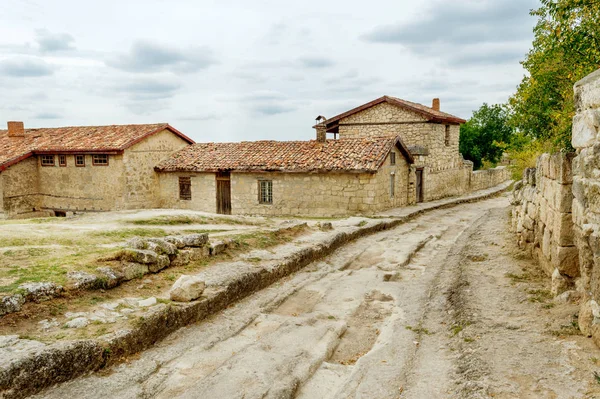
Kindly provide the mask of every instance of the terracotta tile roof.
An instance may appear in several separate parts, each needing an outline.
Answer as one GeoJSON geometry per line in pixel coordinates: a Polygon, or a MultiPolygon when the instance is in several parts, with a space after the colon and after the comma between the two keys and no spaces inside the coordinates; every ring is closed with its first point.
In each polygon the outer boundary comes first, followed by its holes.
{"type": "Polygon", "coordinates": [[[180,150],[154,168],[158,171],[172,172],[176,171],[203,172],[233,171],[242,172],[265,171],[306,172],[324,172],[335,171],[366,172],[373,173],[377,171],[394,145],[400,149],[410,163],[414,160],[400,138],[377,137],[373,138],[365,138],[330,140],[325,142],[311,141],[264,141],[229,143],[198,143],[180,150]]]}
{"type": "Polygon", "coordinates": [[[424,116],[430,121],[444,123],[461,124],[467,122],[463,119],[441,111],[437,111],[430,107],[391,96],[384,96],[377,99],[350,110],[321,122],[321,124],[329,125],[349,116],[379,104],[385,102],[410,110],[424,116]]]}
{"type": "Polygon", "coordinates": [[[57,152],[103,152],[122,151],[151,135],[160,131],[167,129],[190,143],[194,142],[165,122],[158,124],[124,125],[67,127],[53,128],[25,129],[25,137],[8,137],[8,130],[0,130],[0,171],[11,165],[36,153],[57,152]]]}

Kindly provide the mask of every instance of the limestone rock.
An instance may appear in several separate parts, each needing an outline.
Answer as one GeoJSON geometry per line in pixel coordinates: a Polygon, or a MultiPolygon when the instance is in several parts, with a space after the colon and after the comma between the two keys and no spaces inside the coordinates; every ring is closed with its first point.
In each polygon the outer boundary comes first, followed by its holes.
{"type": "Polygon", "coordinates": [[[227,249],[229,245],[229,241],[214,241],[216,242],[211,242],[210,247],[210,255],[213,256],[217,255],[223,252],[227,249]]]}
{"type": "Polygon", "coordinates": [[[557,246],[552,255],[552,264],[559,270],[561,274],[574,278],[580,276],[579,269],[578,251],[577,247],[563,247],[557,246]]]}
{"type": "Polygon", "coordinates": [[[156,252],[160,254],[173,255],[177,253],[177,249],[176,245],[159,238],[151,238],[147,240],[148,244],[154,244],[152,249],[156,252]]]}
{"type": "Polygon", "coordinates": [[[149,269],[148,265],[138,263],[130,262],[121,262],[121,271],[124,280],[128,281],[136,278],[140,278],[149,273],[149,269]]]}
{"type": "Polygon", "coordinates": [[[135,237],[128,241],[126,245],[129,248],[141,250],[147,249],[147,243],[145,240],[138,237],[135,237]]]}
{"type": "Polygon", "coordinates": [[[193,234],[183,235],[180,237],[186,247],[200,247],[204,245],[208,242],[208,234],[204,233],[200,234],[193,234]]]}
{"type": "Polygon", "coordinates": [[[45,319],[40,321],[38,324],[39,325],[41,329],[45,331],[55,327],[58,327],[60,323],[59,323],[55,318],[51,320],[45,319]]]}
{"type": "Polygon", "coordinates": [[[574,290],[568,290],[559,295],[554,298],[554,302],[559,303],[570,303],[574,302],[579,298],[579,294],[574,290]]]}
{"type": "Polygon", "coordinates": [[[25,298],[29,301],[40,302],[48,300],[58,296],[64,291],[63,287],[52,282],[40,282],[38,283],[27,283],[19,285],[19,289],[25,291],[25,298]]]}
{"type": "Polygon", "coordinates": [[[165,241],[172,244],[176,246],[177,249],[182,249],[186,246],[184,241],[179,237],[175,236],[168,236],[164,238],[164,242],[165,241]]]}
{"type": "Polygon", "coordinates": [[[184,251],[188,251],[190,256],[190,261],[200,260],[209,257],[211,254],[211,248],[208,246],[202,246],[204,247],[196,248],[191,248],[184,251]]]}
{"type": "Polygon", "coordinates": [[[573,118],[572,141],[573,147],[577,149],[588,147],[594,145],[598,129],[597,130],[598,120],[598,111],[594,110],[587,110],[578,114],[573,118]]]}
{"type": "Polygon", "coordinates": [[[136,304],[140,307],[149,307],[157,304],[157,300],[155,297],[151,297],[144,300],[139,300],[136,304]]]}
{"type": "Polygon", "coordinates": [[[170,291],[170,299],[174,301],[181,302],[189,302],[194,300],[200,297],[205,288],[205,282],[198,277],[186,275],[183,275],[175,282],[170,291]]]}
{"type": "Polygon", "coordinates": [[[191,260],[192,255],[192,251],[190,250],[180,250],[171,261],[171,266],[183,266],[189,264],[191,260]]]}
{"type": "Polygon", "coordinates": [[[64,325],[68,328],[81,328],[85,327],[89,325],[89,321],[87,318],[83,317],[78,317],[71,320],[64,325]]]}
{"type": "Polygon", "coordinates": [[[581,331],[584,335],[589,337],[592,336],[592,329],[593,325],[600,323],[600,305],[594,300],[589,300],[582,303],[580,307],[579,315],[578,320],[579,327],[581,331]]]}
{"type": "Polygon", "coordinates": [[[67,278],[71,281],[71,285],[73,289],[86,289],[95,288],[98,278],[94,275],[86,272],[80,271],[69,271],[67,274],[67,278]]]}
{"type": "Polygon", "coordinates": [[[112,288],[119,285],[124,278],[124,275],[110,267],[100,267],[95,270],[99,273],[99,279],[102,279],[102,284],[105,285],[105,288],[112,288]]]}
{"type": "Polygon", "coordinates": [[[155,273],[165,268],[170,266],[170,260],[168,256],[166,255],[159,255],[157,258],[155,263],[152,263],[148,265],[148,267],[149,271],[155,273]]]}
{"type": "Polygon", "coordinates": [[[22,306],[25,302],[25,298],[20,294],[14,294],[16,295],[5,296],[0,302],[0,316],[6,314],[20,311],[22,306]]]}
{"type": "Polygon", "coordinates": [[[560,271],[556,267],[552,275],[551,284],[551,293],[553,296],[557,296],[561,294],[569,288],[569,282],[565,277],[561,275],[560,271]]]}
{"type": "Polygon", "coordinates": [[[146,264],[156,263],[158,255],[156,252],[148,250],[129,249],[125,249],[122,255],[122,259],[128,261],[139,263],[146,264]]]}

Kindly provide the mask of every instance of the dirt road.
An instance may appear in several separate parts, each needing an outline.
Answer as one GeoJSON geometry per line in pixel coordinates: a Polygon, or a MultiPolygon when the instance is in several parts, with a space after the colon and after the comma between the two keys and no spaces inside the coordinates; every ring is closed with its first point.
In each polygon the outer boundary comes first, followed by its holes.
{"type": "Polygon", "coordinates": [[[600,353],[587,338],[577,335],[571,319],[578,306],[552,302],[547,295],[547,278],[540,278],[530,262],[518,252],[508,231],[508,199],[503,197],[431,212],[397,228],[361,239],[318,262],[199,324],[183,329],[147,352],[107,372],[78,379],[43,392],[36,397],[53,398],[459,398],[600,398],[600,388],[593,375],[600,353]]]}

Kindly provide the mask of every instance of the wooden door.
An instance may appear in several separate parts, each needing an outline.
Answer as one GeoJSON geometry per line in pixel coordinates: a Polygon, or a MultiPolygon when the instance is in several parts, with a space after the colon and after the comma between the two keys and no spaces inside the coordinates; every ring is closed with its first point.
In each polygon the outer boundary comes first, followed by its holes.
{"type": "Polygon", "coordinates": [[[423,169],[417,169],[416,172],[416,199],[418,203],[423,201],[423,169]]]}
{"type": "Polygon", "coordinates": [[[231,215],[231,191],[230,176],[229,172],[222,172],[216,174],[216,191],[217,213],[222,214],[231,215]]]}

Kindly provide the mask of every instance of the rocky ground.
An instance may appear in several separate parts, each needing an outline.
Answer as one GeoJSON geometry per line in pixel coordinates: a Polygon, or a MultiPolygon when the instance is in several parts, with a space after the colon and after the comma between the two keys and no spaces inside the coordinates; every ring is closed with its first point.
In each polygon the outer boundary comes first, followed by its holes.
{"type": "Polygon", "coordinates": [[[504,197],[433,211],[390,230],[365,237],[198,324],[177,331],[155,347],[103,373],[79,378],[39,393],[38,398],[294,398],[600,398],[600,386],[594,372],[600,369],[600,352],[589,339],[579,335],[573,317],[579,307],[565,298],[551,300],[548,280],[517,248],[509,231],[508,198],[504,197]]]}

